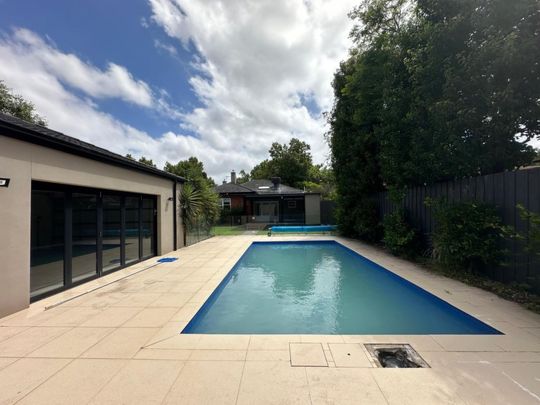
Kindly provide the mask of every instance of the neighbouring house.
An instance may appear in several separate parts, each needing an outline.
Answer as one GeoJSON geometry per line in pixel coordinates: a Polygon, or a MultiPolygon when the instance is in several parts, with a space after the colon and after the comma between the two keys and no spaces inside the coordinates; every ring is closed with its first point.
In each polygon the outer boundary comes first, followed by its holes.
{"type": "Polygon", "coordinates": [[[26,307],[33,301],[126,267],[153,256],[166,254],[184,245],[182,223],[178,204],[183,178],[143,164],[47,128],[29,123],[5,114],[0,114],[0,253],[2,263],[0,267],[0,317],[10,314],[26,307]]]}
{"type": "Polygon", "coordinates": [[[222,184],[216,187],[216,191],[219,195],[222,210],[228,211],[242,223],[252,223],[275,224],[275,223],[316,225],[321,223],[320,208],[321,194],[308,192],[282,184],[280,178],[253,180],[239,185],[236,181],[236,173],[231,171],[231,182],[222,184]]]}

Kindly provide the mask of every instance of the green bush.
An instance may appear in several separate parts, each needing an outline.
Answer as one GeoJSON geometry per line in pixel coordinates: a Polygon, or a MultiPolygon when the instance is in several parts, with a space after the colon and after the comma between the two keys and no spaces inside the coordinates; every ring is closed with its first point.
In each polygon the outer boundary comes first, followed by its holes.
{"type": "Polygon", "coordinates": [[[406,221],[404,210],[400,209],[390,214],[385,216],[383,223],[384,234],[383,241],[386,247],[395,255],[409,257],[414,257],[419,254],[420,246],[418,232],[406,221]]]}
{"type": "Polygon", "coordinates": [[[537,256],[540,256],[540,214],[529,211],[522,205],[518,203],[517,207],[520,217],[523,221],[527,222],[529,226],[528,235],[520,235],[520,237],[526,241],[526,251],[537,256]]]}
{"type": "Polygon", "coordinates": [[[380,241],[381,235],[381,227],[378,218],[378,213],[377,208],[374,202],[368,199],[361,199],[348,205],[353,208],[345,208],[345,204],[341,203],[339,204],[336,212],[336,216],[339,230],[342,235],[350,237],[359,238],[368,242],[376,242],[380,241]]]}
{"type": "Polygon", "coordinates": [[[493,206],[472,202],[450,203],[446,201],[439,201],[434,205],[435,227],[433,235],[433,257],[445,267],[456,269],[478,270],[486,266],[501,264],[505,252],[501,248],[501,243],[504,238],[511,235],[509,229],[503,225],[501,219],[493,206]]]}
{"type": "Polygon", "coordinates": [[[378,217],[379,219],[377,208],[374,202],[370,200],[362,200],[355,208],[352,213],[354,232],[356,236],[368,242],[378,242],[381,238],[381,227],[378,217]]]}

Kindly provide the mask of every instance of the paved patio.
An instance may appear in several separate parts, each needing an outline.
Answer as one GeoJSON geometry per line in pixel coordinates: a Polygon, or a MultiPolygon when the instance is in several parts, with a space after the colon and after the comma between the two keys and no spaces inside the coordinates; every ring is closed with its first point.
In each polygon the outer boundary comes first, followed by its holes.
{"type": "Polygon", "coordinates": [[[274,237],[270,240],[335,239],[505,333],[501,336],[370,336],[336,335],[330,336],[250,335],[178,335],[253,240],[269,240],[263,236],[216,237],[167,255],[180,258],[177,262],[157,264],[155,258],[33,304],[28,309],[0,320],[0,404],[105,404],[109,403],[232,404],[296,403],[437,404],[442,403],[523,404],[540,402],[540,317],[492,294],[427,272],[412,264],[355,241],[330,237],[274,237]],[[432,367],[423,369],[377,369],[367,353],[363,343],[409,343],[432,367]]]}

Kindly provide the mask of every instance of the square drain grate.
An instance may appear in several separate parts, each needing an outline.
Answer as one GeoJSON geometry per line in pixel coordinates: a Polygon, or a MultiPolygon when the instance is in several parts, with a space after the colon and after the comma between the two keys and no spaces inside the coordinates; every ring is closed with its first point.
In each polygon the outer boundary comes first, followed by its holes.
{"type": "Polygon", "coordinates": [[[414,349],[408,344],[365,344],[366,348],[377,366],[383,368],[428,368],[430,367],[414,349]]]}

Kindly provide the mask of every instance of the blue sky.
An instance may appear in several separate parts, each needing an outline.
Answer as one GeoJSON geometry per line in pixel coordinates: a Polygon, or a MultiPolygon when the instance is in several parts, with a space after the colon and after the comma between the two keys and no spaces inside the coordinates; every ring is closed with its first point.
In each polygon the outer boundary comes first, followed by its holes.
{"type": "Polygon", "coordinates": [[[273,141],[286,142],[294,135],[310,143],[316,161],[323,162],[328,158],[328,149],[323,138],[325,127],[321,112],[331,107],[331,77],[350,45],[347,36],[351,23],[345,16],[355,2],[344,1],[337,6],[330,1],[244,0],[202,1],[182,0],[97,0],[87,1],[49,0],[0,0],[0,60],[9,61],[0,65],[0,78],[16,92],[33,101],[40,113],[45,116],[50,127],[123,154],[144,155],[153,159],[161,166],[167,161],[176,161],[193,155],[202,160],[210,173],[219,181],[232,169],[249,169],[266,156],[266,151],[273,141]]]}
{"type": "MultiPolygon", "coordinates": [[[[0,26],[9,33],[13,27],[23,27],[29,29],[43,37],[48,37],[62,51],[78,55],[81,59],[90,61],[95,65],[103,68],[109,61],[127,67],[133,76],[159,88],[166,89],[170,96],[171,102],[184,110],[189,110],[200,104],[190,88],[188,80],[193,71],[190,65],[193,55],[196,51],[191,45],[189,51],[175,42],[153,23],[143,27],[142,19],[149,19],[151,12],[150,4],[140,0],[94,0],[90,1],[56,0],[1,0],[0,26]],[[162,48],[156,47],[155,40],[176,50],[177,55],[173,56],[162,48]]],[[[119,100],[111,99],[97,102],[102,108],[131,125],[150,133],[161,133],[178,124],[172,119],[149,113],[141,113],[140,109],[119,100]]]]}

